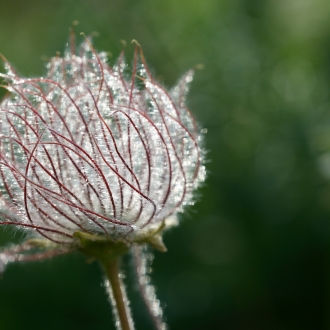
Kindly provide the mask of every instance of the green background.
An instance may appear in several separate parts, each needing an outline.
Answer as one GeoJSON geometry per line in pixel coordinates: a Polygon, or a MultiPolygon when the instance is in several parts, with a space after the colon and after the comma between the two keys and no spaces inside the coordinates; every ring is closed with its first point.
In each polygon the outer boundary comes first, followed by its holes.
{"type": "MultiPolygon", "coordinates": [[[[187,103],[202,126],[208,129],[206,139],[208,179],[199,192],[199,202],[182,216],[181,225],[166,234],[164,239],[169,251],[166,255],[156,252],[152,277],[171,329],[222,329],[226,330],[273,329],[330,329],[330,32],[330,2],[326,0],[119,0],[115,1],[97,0],[0,0],[0,51],[23,76],[42,75],[45,71],[42,59],[63,50],[68,39],[68,29],[73,20],[80,20],[76,32],[100,32],[94,43],[96,50],[112,51],[114,60],[122,48],[121,39],[128,41],[127,56],[131,62],[133,47],[128,44],[134,38],[142,45],[148,63],[164,86],[172,86],[179,76],[198,63],[206,67],[196,74],[187,103]]],[[[88,264],[82,256],[70,255],[43,262],[10,265],[0,281],[0,330],[29,329],[112,329],[112,315],[102,284],[102,274],[97,264],[88,264]]],[[[153,329],[131,277],[128,265],[127,276],[128,288],[137,329],[153,329]]],[[[0,228],[0,246],[19,241],[22,235],[14,230],[0,228]]]]}

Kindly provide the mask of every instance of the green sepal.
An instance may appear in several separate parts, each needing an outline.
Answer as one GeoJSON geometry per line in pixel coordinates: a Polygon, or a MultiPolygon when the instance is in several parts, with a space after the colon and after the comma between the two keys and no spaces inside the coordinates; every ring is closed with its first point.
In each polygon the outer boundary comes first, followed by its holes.
{"type": "Polygon", "coordinates": [[[145,243],[149,244],[155,249],[161,252],[167,252],[167,249],[162,239],[162,232],[165,227],[165,221],[162,221],[161,225],[156,229],[152,230],[145,234],[140,238],[135,241],[138,243],[145,243]]]}
{"type": "Polygon", "coordinates": [[[51,241],[47,239],[41,238],[32,238],[25,241],[24,244],[26,244],[31,247],[34,247],[40,249],[44,249],[44,250],[52,248],[56,249],[58,246],[58,244],[54,243],[51,241]]]}

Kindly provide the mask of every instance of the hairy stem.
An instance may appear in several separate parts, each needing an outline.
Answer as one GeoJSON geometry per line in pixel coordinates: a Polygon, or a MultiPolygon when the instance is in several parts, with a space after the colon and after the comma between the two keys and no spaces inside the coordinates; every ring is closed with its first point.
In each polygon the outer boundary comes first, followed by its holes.
{"type": "Polygon", "coordinates": [[[125,330],[133,330],[134,328],[129,306],[125,291],[124,286],[121,280],[119,273],[118,259],[115,259],[108,262],[101,262],[103,268],[106,274],[109,281],[108,289],[114,311],[113,311],[116,318],[116,325],[118,329],[125,330]]]}
{"type": "Polygon", "coordinates": [[[140,292],[150,315],[153,323],[156,330],[166,330],[168,325],[162,320],[163,312],[158,299],[157,299],[154,286],[150,283],[148,267],[149,269],[153,256],[150,252],[148,254],[146,246],[134,246],[133,250],[133,254],[135,263],[135,269],[139,286],[140,292]]]}

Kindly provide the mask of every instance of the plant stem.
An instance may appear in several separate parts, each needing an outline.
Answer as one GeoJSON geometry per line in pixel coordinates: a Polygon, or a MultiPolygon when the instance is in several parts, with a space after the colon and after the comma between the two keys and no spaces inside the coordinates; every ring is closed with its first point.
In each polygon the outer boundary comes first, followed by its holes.
{"type": "Polygon", "coordinates": [[[133,324],[132,319],[130,315],[130,312],[123,285],[121,280],[119,276],[119,272],[118,259],[115,259],[108,262],[101,262],[104,270],[110,283],[112,291],[112,294],[110,294],[114,310],[114,314],[117,314],[117,321],[120,325],[119,329],[124,330],[133,330],[133,324]]]}

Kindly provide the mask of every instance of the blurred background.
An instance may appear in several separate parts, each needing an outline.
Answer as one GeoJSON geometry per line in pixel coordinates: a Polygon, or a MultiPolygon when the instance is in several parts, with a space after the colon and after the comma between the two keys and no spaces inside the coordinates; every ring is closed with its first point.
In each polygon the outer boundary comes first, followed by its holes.
{"type": "MultiPolygon", "coordinates": [[[[202,126],[207,129],[206,139],[208,179],[199,192],[199,201],[181,217],[181,225],[165,234],[164,239],[169,251],[165,254],[155,253],[152,278],[165,310],[167,320],[171,330],[199,329],[249,330],[330,329],[330,18],[330,2],[326,0],[125,0],[118,1],[94,0],[0,0],[0,51],[23,76],[36,76],[45,73],[44,60],[63,50],[68,39],[68,29],[74,19],[80,21],[75,31],[89,34],[96,30],[100,36],[93,41],[97,50],[111,51],[114,60],[122,49],[121,39],[128,41],[126,53],[130,62],[134,48],[128,44],[134,38],[142,44],[148,63],[162,83],[169,88],[185,72],[197,64],[204,64],[205,68],[196,74],[187,103],[202,126]]],[[[112,314],[102,284],[102,275],[97,263],[89,264],[77,254],[37,263],[10,265],[0,281],[0,330],[40,329],[113,329],[112,314]]],[[[126,274],[137,330],[153,329],[132,279],[129,266],[126,274]]],[[[0,228],[0,246],[19,241],[22,235],[13,230],[0,228]]]]}

